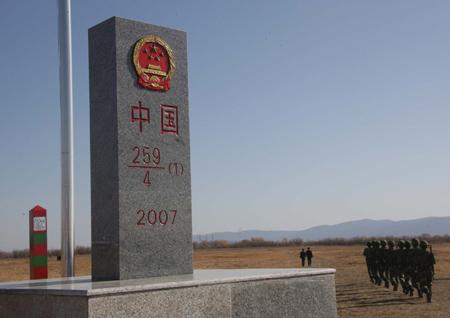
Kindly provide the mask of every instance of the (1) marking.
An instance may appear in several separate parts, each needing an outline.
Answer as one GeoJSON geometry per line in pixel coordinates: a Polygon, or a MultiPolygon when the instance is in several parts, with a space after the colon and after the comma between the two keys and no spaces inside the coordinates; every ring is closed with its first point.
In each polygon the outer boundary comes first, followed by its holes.
{"type": "Polygon", "coordinates": [[[168,169],[169,173],[173,176],[180,176],[184,175],[184,168],[183,164],[175,162],[173,162],[169,164],[168,169]]]}

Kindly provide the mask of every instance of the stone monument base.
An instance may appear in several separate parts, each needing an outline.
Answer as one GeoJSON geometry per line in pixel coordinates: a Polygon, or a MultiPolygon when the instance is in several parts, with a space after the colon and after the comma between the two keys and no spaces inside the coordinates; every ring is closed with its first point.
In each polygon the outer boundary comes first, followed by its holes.
{"type": "Polygon", "coordinates": [[[90,277],[79,277],[67,279],[53,279],[0,284],[0,312],[2,317],[58,317],[69,318],[120,317],[131,318],[168,317],[172,318],[179,317],[269,317],[273,318],[288,317],[337,317],[335,290],[335,269],[234,269],[232,270],[195,270],[193,275],[172,276],[143,279],[101,282],[92,282],[90,277]]]}

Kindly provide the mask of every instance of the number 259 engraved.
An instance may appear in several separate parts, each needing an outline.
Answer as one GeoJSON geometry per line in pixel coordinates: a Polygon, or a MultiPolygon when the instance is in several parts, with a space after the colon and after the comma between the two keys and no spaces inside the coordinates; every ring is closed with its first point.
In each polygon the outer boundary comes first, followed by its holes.
{"type": "Polygon", "coordinates": [[[147,146],[143,146],[141,147],[135,146],[133,149],[134,154],[134,158],[132,162],[134,164],[139,164],[143,163],[147,165],[151,164],[152,163],[155,165],[159,165],[161,159],[160,154],[160,149],[155,147],[150,153],[151,148],[147,146]]]}

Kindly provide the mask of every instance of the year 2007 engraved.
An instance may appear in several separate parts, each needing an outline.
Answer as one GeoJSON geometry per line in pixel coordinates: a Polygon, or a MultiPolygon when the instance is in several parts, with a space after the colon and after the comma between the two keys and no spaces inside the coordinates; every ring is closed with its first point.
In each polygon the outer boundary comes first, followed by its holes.
{"type": "Polygon", "coordinates": [[[168,211],[163,209],[158,211],[154,209],[151,209],[147,211],[140,209],[136,212],[137,216],[137,226],[156,225],[164,225],[162,226],[174,224],[176,218],[177,210],[170,210],[168,211]]]}

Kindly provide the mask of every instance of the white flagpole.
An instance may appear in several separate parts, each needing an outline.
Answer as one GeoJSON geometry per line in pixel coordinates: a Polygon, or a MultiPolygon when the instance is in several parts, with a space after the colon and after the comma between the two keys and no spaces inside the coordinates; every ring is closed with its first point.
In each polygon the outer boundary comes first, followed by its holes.
{"type": "Polygon", "coordinates": [[[74,208],[73,167],[73,109],[72,86],[72,67],[71,44],[71,23],[70,0],[58,0],[58,33],[59,55],[60,102],[61,122],[61,240],[62,274],[63,277],[70,277],[74,276],[74,229],[73,231],[74,218],[73,214],[74,208]]]}

